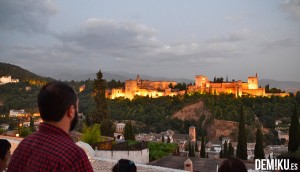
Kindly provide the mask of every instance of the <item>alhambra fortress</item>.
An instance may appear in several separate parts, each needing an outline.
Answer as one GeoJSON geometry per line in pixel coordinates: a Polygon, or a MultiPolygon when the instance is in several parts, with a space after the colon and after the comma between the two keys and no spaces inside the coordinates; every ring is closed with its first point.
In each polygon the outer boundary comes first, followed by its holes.
{"type": "Polygon", "coordinates": [[[172,89],[169,87],[170,85],[175,86],[177,83],[173,81],[156,81],[142,80],[138,74],[136,80],[126,80],[125,84],[125,88],[118,88],[110,89],[106,90],[106,97],[112,99],[119,98],[117,97],[122,97],[130,99],[130,100],[134,98],[134,96],[148,96],[154,98],[165,96],[170,96],[183,95],[186,93],[190,94],[195,92],[204,93],[208,93],[212,94],[217,95],[221,93],[229,94],[233,94],[237,97],[244,95],[248,95],[253,97],[260,96],[280,96],[284,97],[290,95],[287,93],[281,93],[273,94],[265,92],[265,88],[260,88],[258,85],[258,76],[257,74],[254,76],[249,76],[247,82],[242,82],[241,80],[228,82],[229,81],[223,82],[218,82],[220,83],[210,81],[207,76],[199,75],[195,75],[195,84],[188,86],[187,90],[179,91],[175,89],[172,89]]]}

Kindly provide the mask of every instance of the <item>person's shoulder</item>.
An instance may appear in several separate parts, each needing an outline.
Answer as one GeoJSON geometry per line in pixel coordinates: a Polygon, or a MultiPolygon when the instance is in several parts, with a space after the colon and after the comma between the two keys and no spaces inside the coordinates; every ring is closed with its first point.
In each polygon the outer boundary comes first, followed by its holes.
{"type": "Polygon", "coordinates": [[[77,145],[73,142],[65,142],[64,146],[65,150],[66,151],[64,151],[67,156],[71,155],[75,155],[77,156],[73,158],[79,157],[86,156],[86,155],[83,149],[77,145]]]}
{"type": "Polygon", "coordinates": [[[20,145],[30,143],[34,140],[36,140],[38,137],[36,132],[34,133],[33,133],[22,139],[20,143],[18,144],[20,145]]]}

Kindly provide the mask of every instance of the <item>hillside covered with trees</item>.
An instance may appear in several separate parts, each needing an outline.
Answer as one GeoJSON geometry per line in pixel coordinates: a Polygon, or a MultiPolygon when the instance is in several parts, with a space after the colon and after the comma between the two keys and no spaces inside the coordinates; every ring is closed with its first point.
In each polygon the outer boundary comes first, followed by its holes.
{"type": "Polygon", "coordinates": [[[6,63],[0,62],[0,77],[3,76],[12,76],[12,78],[17,79],[22,82],[30,82],[34,84],[39,84],[43,85],[45,82],[53,80],[52,78],[44,77],[37,75],[29,71],[18,66],[6,63]]]}
{"type": "MultiPolygon", "coordinates": [[[[132,100],[121,98],[113,99],[106,99],[107,105],[107,113],[113,121],[123,121],[132,120],[137,132],[153,132],[157,133],[170,129],[175,130],[180,133],[188,133],[188,129],[191,125],[195,126],[199,137],[206,136],[206,129],[205,124],[209,124],[215,119],[239,122],[240,105],[243,104],[245,123],[249,126],[255,127],[257,119],[261,122],[264,128],[269,128],[272,134],[268,140],[273,140],[277,134],[275,128],[275,120],[280,119],[289,121],[292,114],[293,104],[297,103],[299,109],[300,97],[299,91],[296,96],[282,97],[245,97],[235,98],[234,95],[228,94],[215,95],[195,93],[190,95],[186,94],[182,96],[152,98],[148,97],[136,97],[132,100]],[[185,107],[201,101],[204,105],[204,110],[194,111],[199,118],[182,120],[172,117],[176,112],[181,111],[185,107]],[[205,118],[204,113],[210,113],[209,118],[205,118]]],[[[20,83],[0,85],[0,115],[7,116],[10,109],[24,109],[28,112],[37,111],[36,101],[36,97],[41,85],[29,81],[34,78],[38,79],[38,76],[13,65],[4,65],[6,69],[2,69],[3,63],[1,63],[1,74],[10,75],[20,79],[20,83]],[[15,72],[3,73],[6,71],[13,70],[14,67],[15,72]],[[25,88],[30,86],[30,90],[25,88]],[[24,75],[19,74],[24,72],[24,75]]],[[[76,81],[67,82],[78,92],[79,102],[79,110],[87,117],[87,121],[93,121],[93,117],[96,111],[96,104],[93,95],[93,80],[85,80],[87,81],[74,82],[76,81]],[[85,89],[81,92],[78,91],[80,86],[85,86],[85,89]]],[[[106,88],[116,88],[125,87],[123,82],[113,80],[108,82],[104,80],[104,84],[106,88]]]]}

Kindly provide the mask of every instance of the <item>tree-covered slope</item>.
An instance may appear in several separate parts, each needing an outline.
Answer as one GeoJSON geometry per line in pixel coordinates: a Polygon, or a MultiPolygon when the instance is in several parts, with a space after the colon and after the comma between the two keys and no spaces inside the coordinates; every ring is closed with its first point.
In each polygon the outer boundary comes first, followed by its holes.
{"type": "Polygon", "coordinates": [[[29,71],[18,66],[7,63],[0,62],[0,77],[3,76],[12,76],[13,79],[19,79],[20,82],[26,82],[31,80],[35,80],[44,81],[52,80],[54,79],[39,76],[29,71]]]}

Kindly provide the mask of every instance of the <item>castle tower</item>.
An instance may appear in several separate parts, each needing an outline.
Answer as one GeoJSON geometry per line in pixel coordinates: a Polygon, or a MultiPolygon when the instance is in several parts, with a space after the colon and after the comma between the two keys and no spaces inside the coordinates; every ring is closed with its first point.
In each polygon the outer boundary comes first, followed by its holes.
{"type": "Polygon", "coordinates": [[[137,86],[137,81],[135,80],[126,80],[125,85],[125,98],[133,99],[136,91],[137,91],[138,87],[137,86]]]}
{"type": "Polygon", "coordinates": [[[258,77],[256,72],[256,76],[252,76],[248,77],[248,89],[258,89],[258,77]]]}
{"type": "Polygon", "coordinates": [[[196,75],[198,76],[195,76],[195,82],[196,88],[201,88],[199,87],[203,88],[207,85],[205,84],[209,82],[208,77],[200,75],[196,75]]]}
{"type": "Polygon", "coordinates": [[[189,127],[189,134],[193,136],[193,137],[191,141],[195,142],[196,140],[196,128],[194,126],[190,126],[192,127],[189,127]]]}
{"type": "Polygon", "coordinates": [[[137,83],[137,84],[141,84],[141,79],[139,74],[138,74],[136,79],[137,83]]]}

